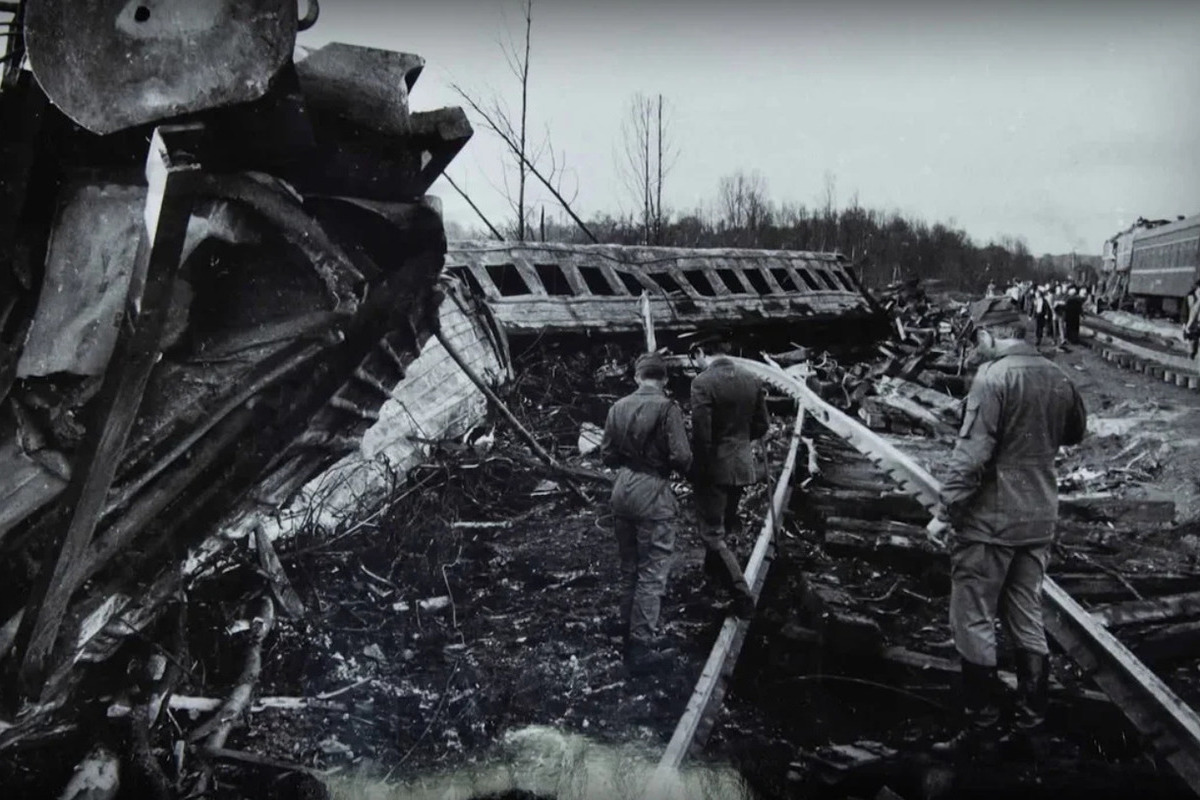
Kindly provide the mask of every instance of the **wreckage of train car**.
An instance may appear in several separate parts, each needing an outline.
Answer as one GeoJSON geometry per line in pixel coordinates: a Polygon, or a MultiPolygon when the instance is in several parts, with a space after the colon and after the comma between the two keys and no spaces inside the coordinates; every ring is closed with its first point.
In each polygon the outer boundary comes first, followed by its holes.
{"type": "Polygon", "coordinates": [[[513,335],[556,333],[618,334],[642,331],[647,322],[660,331],[682,332],[719,326],[731,329],[789,329],[799,339],[820,332],[863,330],[863,322],[878,337],[882,317],[843,256],[837,253],[606,245],[574,245],[543,243],[455,242],[448,249],[446,269],[488,300],[499,322],[513,335]]]}

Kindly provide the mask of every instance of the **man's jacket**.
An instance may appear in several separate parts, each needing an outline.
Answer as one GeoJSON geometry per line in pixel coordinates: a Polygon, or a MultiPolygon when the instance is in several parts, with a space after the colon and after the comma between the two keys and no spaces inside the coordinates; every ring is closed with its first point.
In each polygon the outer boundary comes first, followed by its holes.
{"type": "Polygon", "coordinates": [[[1009,545],[1044,544],[1052,540],[1059,506],[1054,461],[1059,446],[1080,443],[1086,430],[1086,412],[1081,396],[1065,373],[1025,342],[1007,347],[998,357],[980,367],[972,383],[965,406],[962,427],[942,485],[942,500],[959,539],[1009,545]]]}
{"type": "Polygon", "coordinates": [[[677,516],[678,506],[669,478],[672,470],[686,474],[693,458],[688,444],[682,411],[677,404],[655,387],[639,387],[635,392],[619,400],[609,411],[601,445],[601,455],[605,465],[619,468],[611,497],[613,513],[621,517],[648,519],[668,519],[677,516]]]}
{"type": "Polygon", "coordinates": [[[750,441],[763,436],[768,428],[765,393],[758,380],[726,358],[718,357],[692,381],[691,400],[694,471],[695,483],[736,486],[744,486],[756,482],[761,476],[757,475],[750,441]]]}

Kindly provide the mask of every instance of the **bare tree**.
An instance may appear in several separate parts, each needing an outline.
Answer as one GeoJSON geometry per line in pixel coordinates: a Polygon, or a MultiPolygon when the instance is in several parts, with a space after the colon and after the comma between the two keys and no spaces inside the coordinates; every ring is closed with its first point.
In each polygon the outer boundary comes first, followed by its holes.
{"type": "Polygon", "coordinates": [[[533,228],[528,179],[531,175],[541,181],[578,224],[583,224],[569,207],[569,200],[563,196],[560,184],[562,168],[551,143],[548,128],[536,145],[530,136],[529,115],[529,92],[533,0],[524,0],[522,7],[523,39],[521,43],[514,42],[511,36],[500,45],[510,70],[520,85],[520,110],[514,114],[506,102],[497,95],[487,102],[454,83],[450,87],[463,98],[486,128],[502,140],[511,154],[515,173],[515,186],[510,184],[508,170],[503,173],[503,188],[499,189],[508,201],[514,215],[513,238],[525,242],[533,228]],[[537,169],[545,161],[549,162],[548,167],[537,169]]]}
{"type": "Polygon", "coordinates": [[[662,202],[664,182],[678,157],[678,149],[670,142],[669,122],[664,116],[664,102],[662,94],[653,99],[638,92],[631,98],[626,116],[622,124],[622,150],[617,159],[618,170],[629,193],[636,201],[641,221],[643,240],[648,244],[661,244],[667,215],[662,202]]]}
{"type": "Polygon", "coordinates": [[[759,233],[768,220],[770,215],[765,178],[756,170],[749,173],[740,170],[719,180],[718,189],[719,212],[726,228],[732,231],[738,244],[757,244],[759,233]]]}

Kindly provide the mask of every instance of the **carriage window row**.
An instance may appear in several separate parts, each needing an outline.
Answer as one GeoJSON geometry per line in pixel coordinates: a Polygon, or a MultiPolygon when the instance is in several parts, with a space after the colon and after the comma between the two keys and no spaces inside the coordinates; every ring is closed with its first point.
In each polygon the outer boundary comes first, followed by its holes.
{"type": "Polygon", "coordinates": [[[1185,240],[1163,245],[1149,246],[1139,252],[1135,252],[1135,267],[1145,269],[1169,268],[1180,266],[1193,266],[1197,264],[1198,248],[1198,238],[1190,238],[1185,240]]]}
{"type": "MultiPolygon", "coordinates": [[[[617,268],[612,270],[621,285],[614,287],[600,267],[581,265],[576,268],[583,283],[582,291],[577,291],[567,273],[560,265],[552,263],[534,263],[533,268],[546,294],[550,296],[609,296],[640,295],[643,290],[657,287],[667,294],[688,294],[671,274],[664,271],[640,273],[651,286],[646,286],[637,274],[617,268]]],[[[802,293],[808,291],[856,291],[850,279],[838,269],[772,268],[747,267],[738,271],[728,268],[713,269],[712,274],[731,294],[774,295],[781,293],[772,287],[765,276],[767,272],[785,293],[802,293]],[[792,272],[799,276],[801,283],[793,279],[792,272]]],[[[521,296],[534,294],[535,290],[516,265],[509,263],[486,265],[486,274],[501,296],[521,296]]],[[[697,269],[682,269],[681,273],[697,294],[706,297],[716,297],[722,294],[705,271],[697,269]]],[[[449,271],[463,280],[474,293],[485,294],[478,275],[470,267],[455,267],[449,271]]]]}

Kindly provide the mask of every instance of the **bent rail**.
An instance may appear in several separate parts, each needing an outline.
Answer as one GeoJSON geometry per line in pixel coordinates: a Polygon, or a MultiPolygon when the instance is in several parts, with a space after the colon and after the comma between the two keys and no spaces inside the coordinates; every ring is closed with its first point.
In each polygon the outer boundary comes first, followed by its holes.
{"type": "MultiPolygon", "coordinates": [[[[706,739],[725,694],[726,683],[734,670],[750,621],[730,615],[725,620],[684,712],[664,753],[651,777],[645,797],[657,798],[670,796],[670,780],[688,755],[706,739]]],[[[794,426],[788,453],[773,493],[762,528],[746,566],[744,576],[755,598],[759,596],[769,567],[774,538],[790,493],[791,478],[794,471],[805,413],[801,404],[794,426]]]]}
{"type": "MultiPolygon", "coordinates": [[[[1048,575],[1043,582],[1047,631],[1110,698],[1194,792],[1200,795],[1200,716],[1054,581],[1048,575]]],[[[810,415],[848,442],[929,510],[936,504],[941,488],[935,478],[906,454],[846,414],[824,402],[810,387],[777,365],[733,357],[734,362],[778,390],[797,400],[810,415]]]]}

